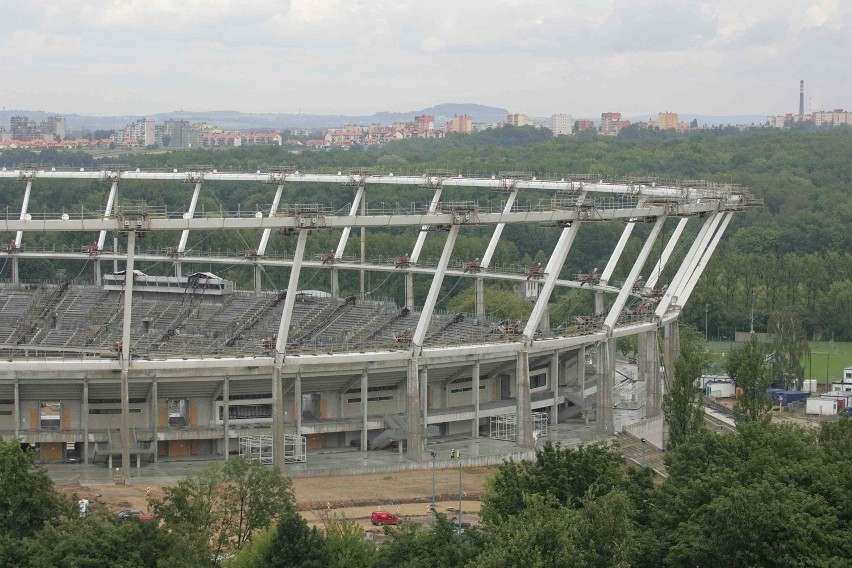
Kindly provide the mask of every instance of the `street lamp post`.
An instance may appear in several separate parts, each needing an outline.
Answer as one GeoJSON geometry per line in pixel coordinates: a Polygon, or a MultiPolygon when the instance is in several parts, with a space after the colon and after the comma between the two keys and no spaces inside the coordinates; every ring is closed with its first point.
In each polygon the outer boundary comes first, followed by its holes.
{"type": "Polygon", "coordinates": [[[709,341],[708,330],[708,319],[709,307],[709,303],[705,303],[705,342],[709,341]]]}
{"type": "Polygon", "coordinates": [[[437,452],[433,450],[430,452],[432,459],[432,499],[431,508],[432,518],[434,522],[436,515],[436,481],[435,472],[436,458],[437,452]]]}
{"type": "Polygon", "coordinates": [[[462,529],[462,463],[460,457],[460,451],[452,448],[451,453],[451,459],[454,459],[458,460],[459,466],[459,495],[458,518],[458,532],[461,533],[462,529]]]}
{"type": "Polygon", "coordinates": [[[641,464],[643,468],[646,466],[646,440],[643,436],[643,438],[641,438],[642,448],[642,462],[641,464]]]}

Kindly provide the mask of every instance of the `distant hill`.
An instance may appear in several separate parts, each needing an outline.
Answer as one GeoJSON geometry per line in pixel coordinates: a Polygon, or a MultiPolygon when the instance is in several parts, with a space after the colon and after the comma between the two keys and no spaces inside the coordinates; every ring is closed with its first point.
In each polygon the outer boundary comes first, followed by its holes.
{"type": "MultiPolygon", "coordinates": [[[[505,109],[475,104],[465,104],[447,103],[416,111],[400,112],[384,112],[360,116],[271,113],[244,113],[226,110],[218,111],[177,111],[147,115],[159,122],[175,119],[184,119],[193,122],[209,122],[225,129],[240,129],[336,128],[351,123],[366,125],[374,123],[387,124],[403,121],[412,121],[415,116],[425,114],[435,116],[436,126],[441,126],[447,122],[455,115],[467,114],[473,117],[474,122],[483,123],[492,123],[504,121],[509,111],[505,109]]],[[[67,126],[70,130],[118,129],[135,120],[143,115],[107,116],[90,116],[74,114],[65,114],[67,126]]],[[[43,121],[48,115],[60,114],[46,111],[2,110],[0,114],[0,125],[8,130],[11,116],[25,115],[37,122],[43,121]]]]}

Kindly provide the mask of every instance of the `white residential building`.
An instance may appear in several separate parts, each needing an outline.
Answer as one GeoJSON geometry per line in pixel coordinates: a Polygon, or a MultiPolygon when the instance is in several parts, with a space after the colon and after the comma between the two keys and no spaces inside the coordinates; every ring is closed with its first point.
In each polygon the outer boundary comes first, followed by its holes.
{"type": "Polygon", "coordinates": [[[571,135],[573,131],[574,122],[570,114],[553,114],[550,119],[549,126],[552,131],[554,136],[571,135]]]}

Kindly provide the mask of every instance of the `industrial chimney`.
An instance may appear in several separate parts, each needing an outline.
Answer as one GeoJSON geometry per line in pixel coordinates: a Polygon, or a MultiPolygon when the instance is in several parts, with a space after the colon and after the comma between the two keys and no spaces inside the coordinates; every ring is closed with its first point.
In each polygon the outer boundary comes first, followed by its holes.
{"type": "Polygon", "coordinates": [[[800,80],[800,93],[799,116],[799,122],[802,122],[804,118],[804,80],[800,80]]]}

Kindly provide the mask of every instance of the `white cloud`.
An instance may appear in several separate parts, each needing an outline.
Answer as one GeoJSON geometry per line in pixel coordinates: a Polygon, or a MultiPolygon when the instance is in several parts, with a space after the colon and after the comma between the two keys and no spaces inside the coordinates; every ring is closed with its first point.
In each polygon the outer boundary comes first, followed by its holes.
{"type": "Polygon", "coordinates": [[[24,58],[30,60],[37,60],[41,58],[70,57],[75,56],[85,48],[83,38],[76,35],[51,33],[35,29],[22,29],[13,31],[5,42],[4,53],[4,58],[24,58]]]}
{"type": "Polygon", "coordinates": [[[795,106],[799,78],[821,92],[827,105],[851,107],[852,80],[845,54],[852,53],[852,3],[835,0],[706,0],[695,2],[668,0],[421,0],[63,0],[0,0],[6,32],[0,70],[15,77],[14,84],[4,83],[3,105],[91,113],[141,113],[178,107],[284,111],[310,107],[312,112],[413,110],[445,101],[482,102],[536,115],[565,111],[581,116],[595,116],[605,109],[640,114],[666,109],[684,112],[782,112],[795,106]],[[789,84],[793,95],[777,92],[789,84]]]}

